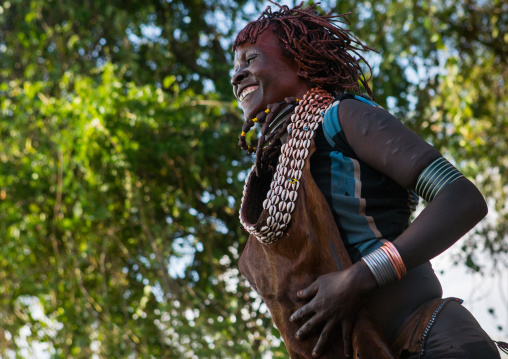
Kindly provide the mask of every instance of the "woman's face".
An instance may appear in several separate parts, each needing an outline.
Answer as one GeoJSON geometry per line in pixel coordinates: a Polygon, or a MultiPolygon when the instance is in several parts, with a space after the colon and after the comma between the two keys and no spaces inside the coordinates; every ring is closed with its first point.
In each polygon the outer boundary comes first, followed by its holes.
{"type": "Polygon", "coordinates": [[[247,42],[238,47],[235,52],[234,69],[234,74],[231,81],[235,95],[240,102],[246,120],[254,118],[258,113],[265,110],[269,104],[283,101],[285,97],[295,97],[300,98],[312,87],[309,81],[300,76],[299,67],[295,61],[283,55],[280,47],[278,38],[270,28],[259,35],[255,44],[247,42]]]}

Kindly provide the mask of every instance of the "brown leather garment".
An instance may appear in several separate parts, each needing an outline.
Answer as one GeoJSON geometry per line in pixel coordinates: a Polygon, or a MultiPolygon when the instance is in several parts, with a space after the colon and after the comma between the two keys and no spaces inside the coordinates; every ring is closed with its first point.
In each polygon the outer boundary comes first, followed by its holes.
{"type": "MultiPolygon", "coordinates": [[[[301,324],[289,322],[290,315],[306,303],[297,297],[297,291],[305,288],[322,275],[347,268],[351,263],[328,205],[323,195],[315,183],[310,173],[309,160],[316,147],[312,139],[310,150],[303,169],[294,212],[286,235],[271,245],[265,245],[251,235],[240,259],[239,269],[259,295],[263,298],[284,341],[291,358],[312,358],[311,354],[320,333],[315,333],[302,341],[296,339],[295,335],[301,324]]],[[[362,310],[358,315],[353,331],[353,342],[354,358],[373,359],[394,358],[380,332],[369,318],[366,310],[362,310]]],[[[250,174],[241,213],[244,223],[254,224],[259,223],[268,216],[267,211],[262,209],[262,204],[270,185],[271,177],[256,177],[254,171],[250,174]]],[[[337,328],[333,334],[327,348],[321,358],[345,358],[341,329],[337,328]]]]}

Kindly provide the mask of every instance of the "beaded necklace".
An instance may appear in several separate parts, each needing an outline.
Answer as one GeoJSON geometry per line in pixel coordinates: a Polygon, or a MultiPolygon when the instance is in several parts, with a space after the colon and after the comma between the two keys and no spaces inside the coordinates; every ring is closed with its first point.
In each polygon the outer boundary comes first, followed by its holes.
{"type": "Polygon", "coordinates": [[[284,100],[278,103],[268,105],[266,110],[259,113],[252,119],[245,122],[242,128],[242,132],[239,137],[238,145],[249,154],[256,153],[255,170],[258,177],[264,172],[268,170],[273,170],[273,166],[269,164],[274,159],[275,155],[280,152],[281,143],[279,138],[285,133],[290,121],[289,117],[285,120],[281,128],[277,131],[270,132],[270,128],[273,123],[283,115],[291,112],[291,111],[300,100],[294,97],[286,97],[284,100]],[[247,145],[246,140],[246,134],[257,123],[262,125],[261,133],[258,142],[257,147],[247,145]],[[265,143],[269,143],[269,145],[265,147],[265,143]]]}
{"type": "MultiPolygon", "coordinates": [[[[271,244],[281,238],[291,221],[291,215],[294,211],[300,185],[300,180],[305,162],[309,154],[309,149],[317,127],[323,122],[324,112],[333,101],[333,97],[327,92],[320,88],[313,88],[304,95],[302,101],[292,98],[287,98],[280,104],[275,104],[265,112],[266,120],[256,150],[256,162],[253,167],[253,172],[247,178],[244,188],[240,211],[240,222],[246,230],[264,244],[271,244]],[[263,169],[263,162],[278,155],[278,164],[271,180],[270,187],[262,204],[263,212],[255,224],[247,223],[246,200],[255,201],[256,194],[251,194],[249,186],[255,173],[259,178],[259,171],[263,169]],[[268,116],[278,110],[281,104],[298,102],[295,111],[280,129],[267,135],[269,120],[272,121],[275,117],[269,119],[268,116]],[[265,155],[273,144],[272,142],[263,153],[262,146],[271,139],[280,144],[280,138],[287,129],[288,139],[286,143],[280,147],[280,151],[273,147],[269,156],[265,155]]],[[[249,122],[242,130],[240,137],[241,148],[247,147],[245,140],[245,133],[252,127],[249,122]]],[[[256,121],[252,120],[252,124],[260,120],[258,116],[256,121]]],[[[264,116],[260,112],[259,116],[264,116]]]]}
{"type": "Polygon", "coordinates": [[[256,123],[263,124],[261,135],[259,139],[257,148],[263,148],[262,145],[271,140],[266,137],[270,125],[284,107],[285,104],[289,105],[293,105],[301,100],[293,97],[286,97],[283,102],[268,105],[267,109],[257,114],[253,119],[245,121],[240,135],[238,144],[242,149],[246,150],[248,154],[252,154],[257,147],[252,147],[247,145],[246,140],[246,135],[255,124],[256,123]]]}

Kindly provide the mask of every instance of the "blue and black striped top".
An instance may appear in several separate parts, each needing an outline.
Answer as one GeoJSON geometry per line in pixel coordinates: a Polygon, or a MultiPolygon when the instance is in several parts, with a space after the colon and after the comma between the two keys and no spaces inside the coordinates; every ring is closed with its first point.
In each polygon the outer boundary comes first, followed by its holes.
{"type": "MultiPolygon", "coordinates": [[[[325,197],[330,207],[341,235],[352,261],[356,262],[363,256],[382,246],[381,239],[393,240],[398,236],[408,227],[411,214],[414,210],[418,202],[418,195],[413,192],[402,187],[389,177],[374,169],[357,157],[347,140],[342,130],[338,115],[338,108],[340,101],[336,101],[326,113],[323,125],[317,129],[315,139],[316,151],[311,158],[310,167],[313,178],[325,197]]],[[[379,105],[362,97],[354,96],[355,99],[375,106],[379,105]]]]}

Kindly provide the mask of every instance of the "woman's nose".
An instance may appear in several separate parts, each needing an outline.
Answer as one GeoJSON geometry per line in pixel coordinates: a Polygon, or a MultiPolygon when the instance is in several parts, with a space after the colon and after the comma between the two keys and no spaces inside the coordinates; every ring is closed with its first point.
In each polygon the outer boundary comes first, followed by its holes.
{"type": "Polygon", "coordinates": [[[247,71],[243,70],[245,69],[240,69],[232,76],[231,80],[231,84],[234,85],[239,85],[248,75],[247,71]]]}

